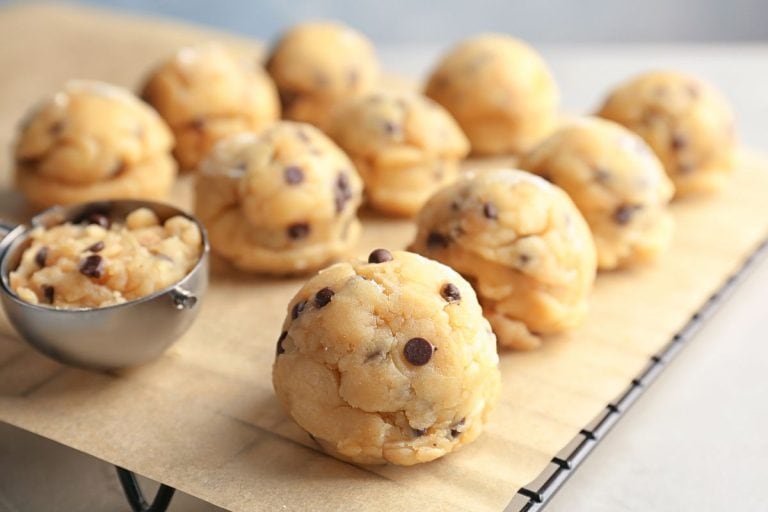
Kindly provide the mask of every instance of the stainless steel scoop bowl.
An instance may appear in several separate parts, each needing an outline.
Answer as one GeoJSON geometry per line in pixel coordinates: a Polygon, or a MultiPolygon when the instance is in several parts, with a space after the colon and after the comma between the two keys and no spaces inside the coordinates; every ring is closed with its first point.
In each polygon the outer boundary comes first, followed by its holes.
{"type": "Polygon", "coordinates": [[[0,226],[0,237],[5,235],[0,244],[0,301],[10,321],[22,339],[43,353],[63,363],[93,370],[106,370],[138,365],[159,356],[190,327],[199,312],[202,298],[207,288],[209,244],[205,230],[197,219],[170,205],[147,201],[129,200],[116,200],[65,207],[54,207],[44,211],[32,219],[29,225],[20,225],[15,228],[0,226]],[[50,227],[68,221],[76,221],[94,213],[107,215],[111,220],[123,221],[128,213],[140,207],[150,208],[163,221],[176,215],[181,215],[195,222],[201,231],[203,245],[200,258],[190,272],[180,281],[169,287],[146,296],[120,304],[101,308],[81,309],[61,309],[30,304],[19,299],[10,287],[9,274],[18,266],[22,253],[29,245],[28,235],[31,228],[38,226],[50,227]]]}

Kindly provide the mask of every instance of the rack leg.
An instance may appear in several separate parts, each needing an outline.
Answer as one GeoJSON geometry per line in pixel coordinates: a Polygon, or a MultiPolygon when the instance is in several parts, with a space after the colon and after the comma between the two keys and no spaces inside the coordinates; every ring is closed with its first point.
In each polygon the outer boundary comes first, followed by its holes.
{"type": "Polygon", "coordinates": [[[131,507],[134,512],[165,512],[169,506],[175,491],[175,489],[164,484],[161,484],[151,505],[148,504],[140,488],[134,473],[120,467],[116,467],[117,474],[126,497],[131,507]]]}

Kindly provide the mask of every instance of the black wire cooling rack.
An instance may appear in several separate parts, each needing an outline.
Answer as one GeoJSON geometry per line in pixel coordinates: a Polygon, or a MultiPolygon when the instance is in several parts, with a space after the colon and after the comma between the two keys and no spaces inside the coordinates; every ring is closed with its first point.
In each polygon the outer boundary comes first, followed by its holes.
{"type": "MultiPolygon", "coordinates": [[[[743,263],[688,321],[659,352],[651,356],[644,370],[631,381],[630,385],[591,422],[564,448],[551,461],[543,472],[533,481],[518,491],[503,512],[540,512],[597,445],[632,405],[702,327],[705,322],[732,292],[736,285],[767,251],[768,243],[767,238],[745,259],[743,263]]],[[[170,504],[174,491],[172,487],[161,484],[152,503],[147,503],[133,473],[118,466],[117,473],[127,499],[133,512],[165,512],[170,504]]]]}
{"type": "Polygon", "coordinates": [[[648,364],[631,382],[629,386],[591,422],[562,450],[554,457],[543,472],[533,481],[519,490],[504,512],[540,512],[610,430],[700,329],[730,294],[756,262],[768,252],[768,239],[766,239],[744,261],[738,270],[728,277],[724,284],[720,287],[659,352],[650,357],[648,364]]]}

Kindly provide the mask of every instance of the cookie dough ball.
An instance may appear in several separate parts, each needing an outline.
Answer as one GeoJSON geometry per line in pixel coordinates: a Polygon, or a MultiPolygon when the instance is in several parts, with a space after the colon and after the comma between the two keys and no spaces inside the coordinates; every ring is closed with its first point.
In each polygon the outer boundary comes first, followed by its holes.
{"type": "Polygon", "coordinates": [[[175,216],[162,222],[149,208],[139,208],[130,213],[123,222],[111,223],[106,214],[95,211],[74,222],[69,222],[49,228],[38,227],[33,229],[29,236],[31,243],[22,255],[19,266],[9,274],[11,289],[23,300],[29,303],[64,308],[97,308],[119,304],[152,294],[174,284],[186,276],[199,260],[203,249],[201,233],[195,222],[183,216],[175,216]]]}
{"type": "Polygon", "coordinates": [[[540,346],[542,336],[560,333],[578,325],[585,317],[588,307],[588,297],[596,275],[596,258],[594,241],[584,218],[564,191],[535,175],[521,171],[503,169],[469,176],[441,190],[430,199],[417,217],[418,231],[411,249],[450,266],[466,277],[474,286],[484,310],[502,346],[518,349],[531,349],[540,346]]]}
{"type": "Polygon", "coordinates": [[[332,111],[340,101],[363,95],[371,91],[379,79],[379,67],[373,46],[361,33],[335,22],[312,22],[297,25],[285,33],[273,48],[265,66],[277,85],[282,103],[284,117],[291,120],[308,122],[324,129],[332,111]]]}
{"type": "Polygon", "coordinates": [[[520,154],[528,150],[550,132],[554,126],[559,99],[558,88],[546,64],[538,53],[522,41],[503,35],[482,35],[464,41],[450,51],[440,62],[429,78],[426,87],[426,94],[446,108],[456,119],[470,140],[473,153],[479,155],[520,154]]]}
{"type": "Polygon", "coordinates": [[[229,135],[245,131],[258,131],[279,118],[280,110],[276,88],[270,78],[258,63],[255,56],[217,43],[207,43],[180,49],[173,58],[164,63],[151,75],[143,89],[143,97],[153,105],[170,126],[176,138],[175,156],[182,170],[195,169],[217,141],[229,135]]]}
{"type": "Polygon", "coordinates": [[[356,213],[362,197],[362,181],[347,156],[323,133],[308,124],[289,122],[277,122],[259,134],[247,133],[237,134],[219,142],[202,165],[197,177],[195,207],[198,216],[208,229],[212,250],[242,270],[281,275],[312,271],[347,253],[359,238],[360,226],[356,213]]]}
{"type": "Polygon", "coordinates": [[[640,135],[655,151],[675,185],[677,196],[713,191],[721,187],[734,165],[735,139],[733,114],[725,98],[712,86],[694,77],[675,72],[658,71],[643,74],[617,87],[609,96],[598,112],[599,116],[619,123],[640,135]]]}
{"type": "Polygon", "coordinates": [[[593,234],[596,243],[599,269],[612,269],[646,263],[653,260],[668,247],[672,237],[673,221],[667,206],[674,192],[674,187],[667,176],[661,163],[647,144],[638,136],[619,125],[608,121],[593,118],[575,121],[562,127],[521,160],[520,167],[543,177],[566,191],[584,216],[593,234]]]}
{"type": "Polygon", "coordinates": [[[96,81],[70,81],[63,89],[34,108],[23,123],[15,148],[16,174],[17,185],[32,204],[38,207],[120,198],[163,199],[168,195],[176,175],[176,165],[170,153],[174,141],[171,132],[155,111],[122,88],[96,81]]]}
{"type": "Polygon", "coordinates": [[[341,459],[364,464],[391,463],[407,466],[437,459],[477,439],[498,396],[500,381],[495,338],[470,285],[458,273],[439,263],[408,252],[394,252],[378,249],[365,261],[353,261],[332,266],[310,279],[291,301],[277,347],[272,379],[277,396],[290,416],[329,453],[341,459]]]}
{"type": "Polygon", "coordinates": [[[409,216],[416,214],[432,193],[458,177],[460,162],[469,152],[468,142],[456,123],[444,109],[428,98],[413,93],[379,93],[353,101],[341,107],[328,132],[353,160],[365,183],[367,199],[377,209],[388,214],[409,216]]]}

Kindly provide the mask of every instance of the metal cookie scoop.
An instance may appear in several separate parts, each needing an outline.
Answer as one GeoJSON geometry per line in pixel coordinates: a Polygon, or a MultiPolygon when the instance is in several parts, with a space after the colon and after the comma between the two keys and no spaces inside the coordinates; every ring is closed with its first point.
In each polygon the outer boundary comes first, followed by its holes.
{"type": "Polygon", "coordinates": [[[148,201],[128,200],[118,200],[63,207],[53,207],[32,218],[30,225],[0,226],[0,271],[0,301],[9,319],[23,340],[50,357],[63,363],[94,370],[105,370],[137,365],[157,357],[189,328],[199,312],[201,299],[207,288],[209,243],[204,228],[197,219],[172,206],[148,201]],[[30,243],[28,237],[30,229],[38,226],[49,227],[82,218],[95,211],[105,214],[113,220],[124,221],[127,214],[142,206],[152,210],[162,222],[171,217],[181,215],[195,222],[201,233],[203,247],[198,261],[189,273],[180,281],[169,287],[146,296],[120,304],[100,308],[82,309],[59,309],[31,304],[21,300],[11,289],[9,275],[19,264],[22,253],[30,243]]]}

